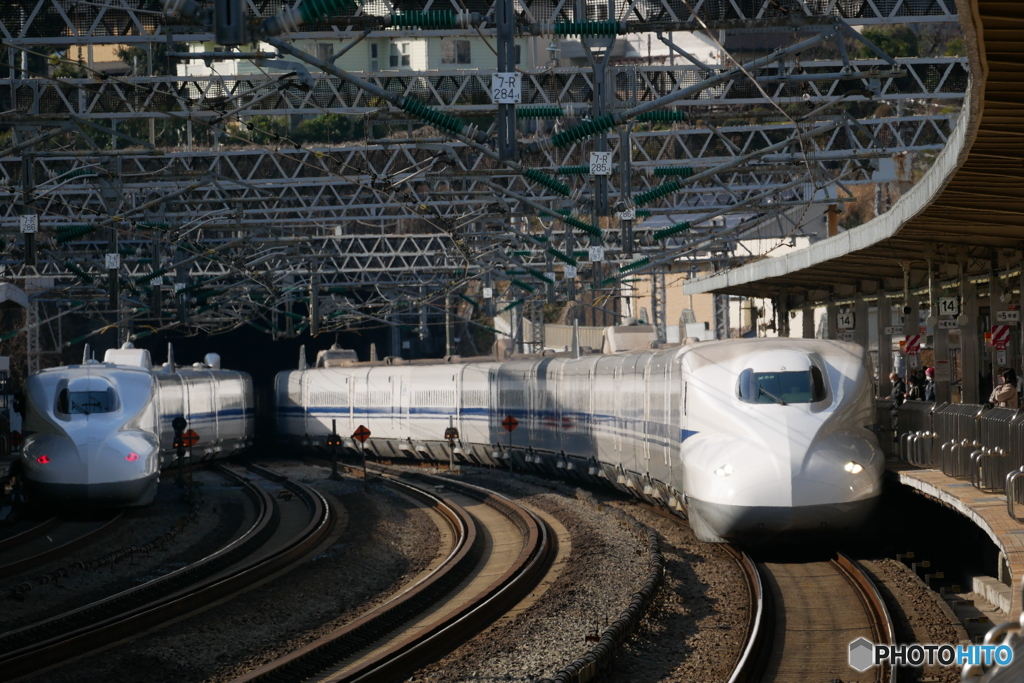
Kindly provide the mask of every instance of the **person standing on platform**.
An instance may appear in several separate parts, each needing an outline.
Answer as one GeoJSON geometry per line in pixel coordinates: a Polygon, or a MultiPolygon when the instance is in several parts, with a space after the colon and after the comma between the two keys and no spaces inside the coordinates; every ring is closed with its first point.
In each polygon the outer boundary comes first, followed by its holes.
{"type": "Polygon", "coordinates": [[[890,373],[889,378],[892,386],[892,390],[889,399],[894,401],[896,406],[900,405],[905,401],[907,388],[904,381],[897,372],[894,371],[890,373]]]}
{"type": "Polygon", "coordinates": [[[999,375],[996,386],[989,397],[989,401],[993,406],[1015,409],[1019,408],[1019,397],[1016,386],[1017,382],[1016,372],[1011,369],[1006,369],[999,375]]]}
{"type": "Polygon", "coordinates": [[[925,371],[926,382],[924,392],[924,400],[927,402],[935,402],[936,400],[935,369],[934,367],[928,367],[925,371]]]}

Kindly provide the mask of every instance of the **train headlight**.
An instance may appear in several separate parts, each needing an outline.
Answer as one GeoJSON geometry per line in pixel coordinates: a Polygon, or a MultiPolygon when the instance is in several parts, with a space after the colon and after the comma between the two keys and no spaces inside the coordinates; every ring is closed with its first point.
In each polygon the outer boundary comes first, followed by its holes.
{"type": "Polygon", "coordinates": [[[727,464],[714,470],[714,473],[719,476],[726,477],[731,475],[735,472],[731,465],[727,464]]]}
{"type": "Polygon", "coordinates": [[[864,470],[863,466],[856,462],[850,460],[844,467],[845,471],[852,474],[858,474],[864,470]]]}

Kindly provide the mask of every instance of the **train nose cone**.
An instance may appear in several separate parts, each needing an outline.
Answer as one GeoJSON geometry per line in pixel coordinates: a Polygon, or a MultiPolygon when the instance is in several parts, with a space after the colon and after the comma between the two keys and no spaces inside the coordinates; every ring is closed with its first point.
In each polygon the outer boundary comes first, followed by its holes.
{"type": "Polygon", "coordinates": [[[884,456],[870,437],[851,431],[829,434],[814,441],[804,458],[793,463],[793,506],[805,506],[859,501],[879,496],[880,478],[884,464],[884,456]]]}
{"type": "Polygon", "coordinates": [[[74,441],[66,438],[50,434],[37,434],[27,437],[24,443],[22,459],[26,477],[36,482],[57,483],[65,483],[71,481],[81,481],[88,477],[88,462],[82,455],[74,441]]]}
{"type": "Polygon", "coordinates": [[[64,502],[81,502],[104,505],[134,505],[149,503],[155,495],[159,471],[159,450],[156,438],[143,432],[118,432],[105,437],[76,441],[52,435],[36,435],[30,443],[26,442],[26,478],[33,493],[39,497],[64,502]]]}

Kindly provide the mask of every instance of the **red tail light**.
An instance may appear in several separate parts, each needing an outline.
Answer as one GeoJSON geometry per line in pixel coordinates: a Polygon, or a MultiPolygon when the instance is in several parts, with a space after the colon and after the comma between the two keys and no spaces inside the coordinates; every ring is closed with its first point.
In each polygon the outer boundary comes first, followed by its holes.
{"type": "Polygon", "coordinates": [[[46,455],[45,454],[36,458],[37,462],[41,464],[47,464],[50,462],[50,458],[46,455]]]}
{"type": "Polygon", "coordinates": [[[131,452],[126,456],[126,460],[133,462],[138,460],[140,457],[139,455],[133,452],[131,452]]]}

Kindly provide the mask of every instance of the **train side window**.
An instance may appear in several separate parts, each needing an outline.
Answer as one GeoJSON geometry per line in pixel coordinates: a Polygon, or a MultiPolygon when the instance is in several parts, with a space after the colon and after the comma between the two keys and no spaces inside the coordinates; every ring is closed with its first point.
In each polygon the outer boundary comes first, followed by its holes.
{"type": "Polygon", "coordinates": [[[57,412],[64,414],[69,414],[69,409],[68,390],[65,388],[59,392],[57,402],[57,412]]]}

